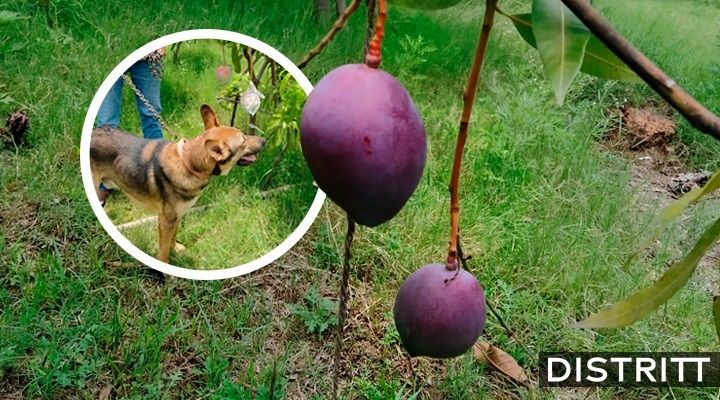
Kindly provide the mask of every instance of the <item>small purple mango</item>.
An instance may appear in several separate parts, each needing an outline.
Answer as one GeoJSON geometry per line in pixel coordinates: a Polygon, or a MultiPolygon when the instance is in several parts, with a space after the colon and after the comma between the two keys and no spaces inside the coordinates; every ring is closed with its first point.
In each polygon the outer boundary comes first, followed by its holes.
{"type": "Polygon", "coordinates": [[[409,276],[402,285],[395,300],[394,311],[395,323],[403,344],[411,356],[425,356],[435,358],[451,358],[461,355],[473,346],[483,330],[486,317],[486,307],[483,289],[475,278],[465,270],[448,270],[444,264],[434,263],[422,267],[409,276]]]}

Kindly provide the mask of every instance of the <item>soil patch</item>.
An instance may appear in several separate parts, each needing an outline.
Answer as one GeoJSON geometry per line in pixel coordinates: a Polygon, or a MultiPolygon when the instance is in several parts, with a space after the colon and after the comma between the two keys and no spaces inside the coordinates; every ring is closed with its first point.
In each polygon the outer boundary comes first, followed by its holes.
{"type": "MultiPolygon", "coordinates": [[[[650,104],[642,107],[627,106],[608,110],[609,117],[618,122],[607,133],[604,144],[610,151],[618,152],[632,161],[632,174],[629,185],[640,194],[640,209],[644,212],[654,212],[690,191],[704,185],[713,174],[708,171],[691,171],[685,163],[686,147],[676,139],[676,123],[673,118],[671,109],[666,106],[650,104]]],[[[701,260],[694,281],[699,283],[701,290],[713,295],[720,295],[720,242],[701,260]]],[[[711,201],[717,201],[716,194],[711,201]]]]}
{"type": "Polygon", "coordinates": [[[676,139],[677,126],[672,114],[672,110],[664,106],[649,104],[642,107],[625,106],[608,110],[609,117],[617,123],[608,130],[603,144],[611,151],[620,153],[633,161],[633,174],[631,186],[638,189],[664,204],[688,192],[705,184],[712,174],[707,171],[690,171],[684,161],[687,152],[685,146],[676,139]]]}

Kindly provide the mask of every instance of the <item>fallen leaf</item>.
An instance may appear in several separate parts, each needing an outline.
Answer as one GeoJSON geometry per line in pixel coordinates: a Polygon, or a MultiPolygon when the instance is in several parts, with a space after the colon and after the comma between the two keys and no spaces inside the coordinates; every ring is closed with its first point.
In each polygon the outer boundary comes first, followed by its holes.
{"type": "Polygon", "coordinates": [[[111,386],[105,386],[100,392],[98,398],[100,400],[109,400],[111,397],[111,390],[112,390],[111,386]]]}
{"type": "Polygon", "coordinates": [[[495,368],[509,377],[519,382],[524,382],[528,380],[524,370],[513,357],[499,348],[487,342],[476,342],[473,347],[473,355],[478,361],[491,364],[495,368]]]}

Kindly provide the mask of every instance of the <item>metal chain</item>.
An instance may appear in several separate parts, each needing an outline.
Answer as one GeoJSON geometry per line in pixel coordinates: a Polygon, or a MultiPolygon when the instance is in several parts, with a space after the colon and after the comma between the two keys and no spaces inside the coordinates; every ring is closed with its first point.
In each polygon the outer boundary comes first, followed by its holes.
{"type": "Polygon", "coordinates": [[[122,77],[125,82],[131,87],[135,94],[150,112],[154,118],[158,121],[162,128],[169,132],[173,140],[178,140],[179,138],[178,134],[169,127],[164,121],[160,115],[147,99],[132,81],[128,75],[124,74],[123,73],[122,77]]]}

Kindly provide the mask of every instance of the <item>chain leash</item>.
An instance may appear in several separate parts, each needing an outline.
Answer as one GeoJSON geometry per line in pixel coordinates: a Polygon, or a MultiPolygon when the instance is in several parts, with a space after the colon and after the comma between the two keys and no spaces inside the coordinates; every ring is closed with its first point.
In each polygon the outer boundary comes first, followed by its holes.
{"type": "Polygon", "coordinates": [[[150,112],[154,118],[158,121],[162,128],[169,132],[173,140],[176,141],[179,139],[179,135],[168,126],[157,111],[132,81],[128,75],[124,74],[123,73],[122,77],[125,83],[129,85],[135,94],[150,112]]]}

